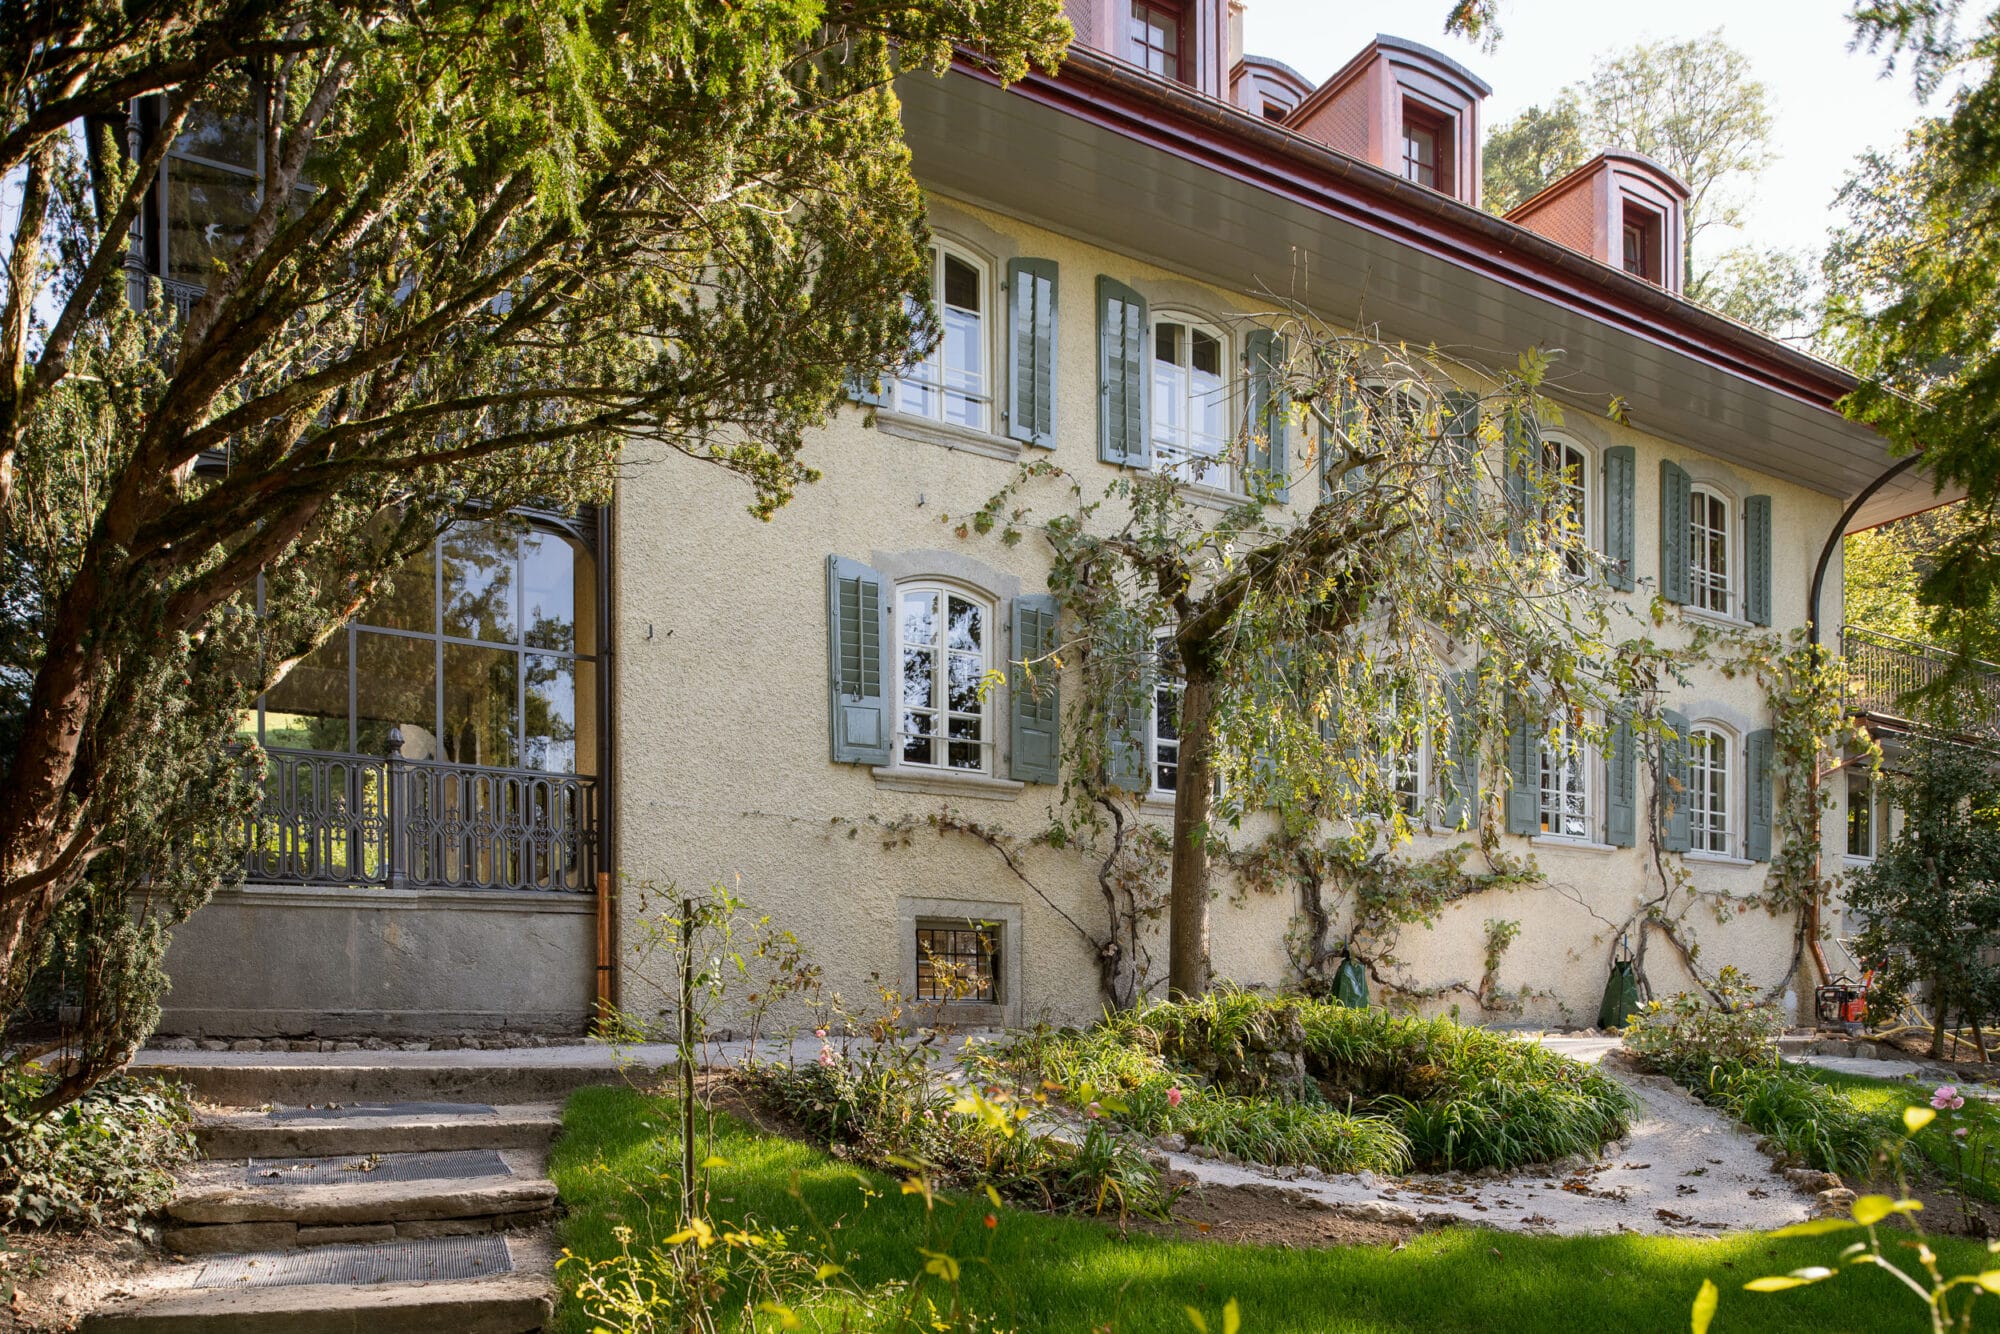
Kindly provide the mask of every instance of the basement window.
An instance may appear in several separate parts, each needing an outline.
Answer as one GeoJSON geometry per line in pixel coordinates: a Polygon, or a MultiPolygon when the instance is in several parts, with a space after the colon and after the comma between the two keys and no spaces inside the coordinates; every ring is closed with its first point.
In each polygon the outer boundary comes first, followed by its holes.
{"type": "Polygon", "coordinates": [[[962,920],[955,922],[919,920],[916,929],[916,995],[920,1001],[950,1004],[999,1004],[998,980],[1000,973],[1000,923],[962,920]]]}

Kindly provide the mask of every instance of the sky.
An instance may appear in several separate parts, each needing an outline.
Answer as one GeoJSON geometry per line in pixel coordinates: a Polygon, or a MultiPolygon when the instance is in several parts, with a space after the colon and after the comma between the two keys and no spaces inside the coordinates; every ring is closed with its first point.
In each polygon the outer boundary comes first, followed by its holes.
{"type": "Polygon", "coordinates": [[[1871,148],[1892,148],[1923,110],[1904,73],[1881,79],[1879,58],[1849,51],[1848,0],[1677,0],[1665,6],[1623,0],[1501,0],[1501,42],[1492,53],[1441,32],[1448,0],[1246,0],[1245,50],[1282,59],[1315,84],[1333,73],[1379,31],[1439,48],[1484,79],[1494,90],[1482,107],[1483,133],[1588,74],[1597,56],[1645,41],[1690,38],[1716,29],[1749,58],[1756,75],[1768,87],[1778,159],[1762,174],[1747,209],[1741,236],[1714,235],[1721,248],[1744,242],[1766,247],[1821,249],[1832,217],[1831,203],[1854,158],[1871,148]]]}

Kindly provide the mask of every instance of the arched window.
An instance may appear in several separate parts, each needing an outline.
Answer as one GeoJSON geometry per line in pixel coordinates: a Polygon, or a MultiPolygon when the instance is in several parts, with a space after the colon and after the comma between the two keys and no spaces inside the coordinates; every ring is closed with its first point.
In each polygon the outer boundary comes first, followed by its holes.
{"type": "Polygon", "coordinates": [[[1694,606],[1723,616],[1733,612],[1731,592],[1734,566],[1730,504],[1727,497],[1706,487],[1694,486],[1690,493],[1689,526],[1690,600],[1694,606]]]}
{"type": "Polygon", "coordinates": [[[1153,321],[1152,396],[1152,451],[1155,468],[1225,488],[1232,484],[1228,450],[1231,434],[1229,415],[1228,340],[1219,330],[1181,316],[1165,314],[1153,321]]]}
{"type": "Polygon", "coordinates": [[[976,430],[988,429],[992,388],[988,365],[988,270],[983,263],[954,247],[940,242],[932,247],[932,297],[940,327],[940,338],[928,356],[911,363],[894,383],[891,400],[898,411],[976,430]]]}
{"type": "Polygon", "coordinates": [[[969,772],[989,772],[992,735],[991,698],[981,687],[992,662],[993,611],[991,602],[955,586],[930,582],[908,582],[897,587],[897,699],[900,703],[896,754],[901,765],[969,772]]]}
{"type": "Polygon", "coordinates": [[[1725,855],[1730,850],[1731,740],[1726,733],[1713,726],[1697,726],[1691,730],[1688,746],[1689,782],[1690,850],[1725,855]]]}
{"type": "MultiPolygon", "coordinates": [[[[1550,518],[1562,532],[1565,541],[1587,548],[1594,539],[1590,502],[1591,474],[1590,457],[1580,446],[1565,440],[1545,436],[1543,440],[1543,469],[1550,495],[1550,518]]],[[[1581,550],[1573,547],[1566,552],[1566,562],[1571,574],[1581,577],[1587,570],[1587,561],[1581,550]]]]}

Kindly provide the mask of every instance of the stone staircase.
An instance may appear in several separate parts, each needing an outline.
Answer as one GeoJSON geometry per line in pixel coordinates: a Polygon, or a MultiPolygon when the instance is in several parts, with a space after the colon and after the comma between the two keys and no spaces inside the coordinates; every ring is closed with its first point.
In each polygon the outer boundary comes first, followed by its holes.
{"type": "MultiPolygon", "coordinates": [[[[559,1124],[559,1104],[385,1101],[206,1110],[197,1130],[206,1160],[188,1172],[168,1210],[163,1243],[186,1260],[151,1279],[125,1300],[86,1319],[83,1330],[123,1334],[230,1334],[253,1331],[320,1334],[521,1334],[541,1329],[553,1310],[552,1254],[546,1226],[556,1204],[556,1189],[546,1176],[547,1151],[559,1124]]],[[[390,1099],[410,1084],[401,1074],[373,1078],[353,1067],[349,1085],[381,1087],[390,1099]]]]}

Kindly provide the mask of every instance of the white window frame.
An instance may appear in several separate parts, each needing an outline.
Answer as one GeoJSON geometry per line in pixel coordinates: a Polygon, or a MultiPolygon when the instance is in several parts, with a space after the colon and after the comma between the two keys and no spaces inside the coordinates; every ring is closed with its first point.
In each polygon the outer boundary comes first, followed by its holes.
{"type": "Polygon", "coordinates": [[[1597,842],[1600,812],[1599,767],[1594,747],[1579,739],[1572,744],[1570,735],[1575,724],[1559,719],[1542,735],[1537,751],[1537,838],[1582,843],[1597,842]],[[1559,761],[1573,751],[1575,755],[1575,782],[1571,783],[1566,772],[1552,789],[1550,782],[1551,767],[1568,768],[1559,761]],[[1580,797],[1581,813],[1562,809],[1573,796],[1580,797]],[[1562,827],[1570,819],[1581,821],[1581,831],[1562,827]],[[1554,828],[1549,826],[1552,813],[1559,819],[1554,828]],[[1550,804],[1551,792],[1557,804],[1550,804]]]}
{"type": "Polygon", "coordinates": [[[942,237],[931,244],[931,297],[941,326],[939,340],[927,357],[905,364],[905,374],[889,379],[884,388],[889,407],[897,413],[971,431],[993,431],[996,371],[993,264],[968,248],[942,237]],[[946,259],[955,260],[974,270],[981,310],[973,313],[979,321],[973,343],[981,360],[977,383],[953,385],[953,377],[974,374],[949,364],[952,313],[965,313],[961,307],[948,306],[945,296],[946,259]],[[948,409],[955,403],[968,405],[964,418],[952,416],[948,409]]]}
{"type": "MultiPolygon", "coordinates": [[[[1565,494],[1574,498],[1575,505],[1565,507],[1565,512],[1575,512],[1582,537],[1582,544],[1587,550],[1598,551],[1599,535],[1598,506],[1601,478],[1594,451],[1582,443],[1562,433],[1544,431],[1542,435],[1543,455],[1541,466],[1546,474],[1550,453],[1555,451],[1565,472],[1571,465],[1569,456],[1574,454],[1577,478],[1574,484],[1565,480],[1553,483],[1559,496],[1565,494]]],[[[1581,579],[1588,571],[1571,566],[1570,574],[1581,579]]]]}
{"type": "Polygon", "coordinates": [[[894,588],[892,641],[894,652],[892,694],[895,722],[891,767],[916,772],[993,776],[996,735],[994,692],[982,688],[986,677],[993,669],[999,624],[996,599],[963,585],[946,579],[916,578],[900,582],[894,588]],[[952,652],[945,640],[950,602],[954,597],[981,609],[982,633],[979,647],[981,688],[975,712],[950,709],[948,666],[952,652]],[[932,661],[934,703],[920,710],[944,721],[944,732],[923,734],[906,731],[904,725],[905,647],[930,648],[932,661]],[[904,599],[908,594],[929,593],[939,597],[937,641],[931,645],[905,645],[904,599]],[[972,767],[951,765],[949,728],[953,720],[977,719],[979,725],[978,764],[972,767]],[[919,735],[933,738],[933,755],[942,744],[943,762],[907,759],[906,743],[919,735]],[[945,683],[942,698],[937,692],[938,681],[945,683]]]}
{"type": "Polygon", "coordinates": [[[1868,848],[1864,853],[1853,852],[1851,842],[1844,840],[1844,856],[1848,861],[1857,863],[1872,862],[1879,854],[1888,833],[1889,821],[1888,797],[1878,775],[1872,775],[1864,770],[1850,768],[1847,774],[1845,806],[1848,818],[1846,833],[1851,835],[1856,783],[1865,785],[1867,812],[1868,848]]]}
{"type": "Polygon", "coordinates": [[[1740,617],[1736,584],[1741,564],[1741,546],[1737,532],[1737,506],[1733,496],[1711,485],[1696,483],[1690,489],[1689,523],[1687,536],[1689,606],[1702,614],[1735,620],[1740,617]],[[1709,544],[1707,540],[1697,541],[1697,533],[1705,535],[1719,531],[1708,522],[1709,515],[1697,512],[1708,509],[1707,500],[1720,505],[1722,517],[1720,529],[1724,567],[1719,577],[1707,566],[1709,544]],[[1711,605],[1718,598],[1722,606],[1711,605]]]}
{"type": "Polygon", "coordinates": [[[1234,490],[1238,476],[1231,453],[1235,438],[1230,414],[1236,408],[1238,371],[1230,336],[1220,323],[1188,311],[1167,309],[1153,312],[1148,326],[1146,385],[1151,421],[1150,457],[1152,470],[1172,473],[1186,480],[1224,490],[1234,490]],[[1178,367],[1181,377],[1179,398],[1181,429],[1174,433],[1160,408],[1174,396],[1163,394],[1159,381],[1158,339],[1161,328],[1171,324],[1185,332],[1187,364],[1178,367]],[[1218,344],[1219,382],[1212,396],[1199,395],[1193,383],[1192,350],[1196,333],[1213,338],[1218,344]],[[1192,425],[1195,411],[1208,409],[1211,397],[1217,410],[1219,430],[1206,441],[1213,448],[1203,448],[1192,425]]]}
{"type": "Polygon", "coordinates": [[[1178,704],[1183,687],[1178,673],[1168,670],[1171,640],[1167,635],[1156,636],[1154,647],[1155,677],[1148,697],[1146,732],[1147,793],[1154,798],[1171,799],[1176,796],[1179,768],[1178,704]],[[1162,737],[1160,704],[1163,696],[1170,696],[1175,704],[1175,735],[1171,738],[1162,737]],[[1175,786],[1163,785],[1160,780],[1162,764],[1171,764],[1175,771],[1175,786]],[[1163,760],[1162,755],[1165,747],[1171,747],[1172,758],[1163,760]]]}
{"type": "MultiPolygon", "coordinates": [[[[1430,728],[1420,720],[1414,753],[1385,746],[1378,750],[1379,771],[1396,807],[1411,821],[1420,821],[1425,817],[1434,794],[1431,782],[1430,728]]],[[[1392,688],[1388,693],[1387,713],[1376,717],[1377,730],[1386,737],[1396,730],[1400,711],[1399,693],[1392,688]]]]}
{"type": "Polygon", "coordinates": [[[1722,724],[1705,720],[1691,725],[1687,744],[1689,828],[1689,851],[1700,855],[1733,856],[1737,834],[1738,744],[1733,732],[1722,724]],[[1714,792],[1719,775],[1721,794],[1714,792]]]}

